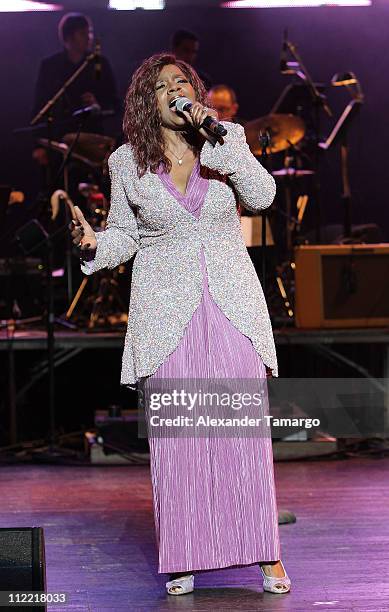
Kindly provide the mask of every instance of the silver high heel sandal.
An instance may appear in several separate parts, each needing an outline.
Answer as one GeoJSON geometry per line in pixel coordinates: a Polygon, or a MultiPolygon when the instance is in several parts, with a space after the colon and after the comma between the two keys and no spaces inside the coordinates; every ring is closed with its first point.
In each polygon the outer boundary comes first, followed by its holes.
{"type": "Polygon", "coordinates": [[[282,567],[284,572],[285,576],[281,577],[274,577],[266,575],[261,566],[260,567],[263,578],[263,590],[269,592],[279,594],[284,594],[289,592],[291,587],[291,582],[287,574],[283,565],[282,561],[280,561],[282,567]]]}
{"type": "Polygon", "coordinates": [[[166,584],[167,593],[171,595],[181,595],[195,591],[194,590],[194,574],[190,574],[170,581],[169,580],[166,584]]]}

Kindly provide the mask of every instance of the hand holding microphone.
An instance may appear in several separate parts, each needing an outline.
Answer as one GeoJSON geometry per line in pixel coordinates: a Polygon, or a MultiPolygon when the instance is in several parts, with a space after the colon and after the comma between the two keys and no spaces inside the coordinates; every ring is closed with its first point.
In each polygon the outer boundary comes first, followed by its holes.
{"type": "Polygon", "coordinates": [[[203,135],[207,139],[214,143],[215,139],[222,141],[222,137],[226,135],[227,131],[224,127],[218,120],[218,115],[216,111],[203,106],[200,102],[192,102],[188,97],[177,97],[169,104],[178,112],[185,116],[189,123],[203,135]]]}

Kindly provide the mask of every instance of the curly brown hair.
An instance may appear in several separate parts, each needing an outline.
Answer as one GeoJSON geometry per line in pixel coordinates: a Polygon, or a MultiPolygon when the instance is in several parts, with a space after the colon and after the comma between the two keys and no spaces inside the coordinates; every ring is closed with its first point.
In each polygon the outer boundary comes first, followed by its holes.
{"type": "MultiPolygon", "coordinates": [[[[158,107],[155,87],[158,76],[163,66],[172,64],[180,68],[194,89],[196,96],[196,100],[205,105],[207,104],[207,92],[204,85],[194,69],[184,61],[178,59],[172,54],[167,52],[154,55],[143,61],[134,74],[126,94],[125,103],[125,109],[123,121],[123,130],[128,143],[132,146],[138,169],[138,177],[143,176],[148,168],[155,173],[161,162],[164,166],[167,173],[171,171],[171,163],[164,153],[164,145],[161,127],[161,119],[158,107]]],[[[204,140],[196,130],[186,136],[191,147],[199,152],[204,140]]]]}

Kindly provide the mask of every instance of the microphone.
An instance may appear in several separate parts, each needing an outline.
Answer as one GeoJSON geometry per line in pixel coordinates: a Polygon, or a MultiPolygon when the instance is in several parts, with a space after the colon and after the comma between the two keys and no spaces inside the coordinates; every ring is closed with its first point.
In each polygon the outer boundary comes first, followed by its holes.
{"type": "MultiPolygon", "coordinates": [[[[224,126],[211,116],[208,115],[200,126],[205,128],[217,137],[224,136],[228,133],[224,126]]],[[[170,108],[175,107],[177,111],[181,112],[186,111],[190,111],[193,105],[191,101],[186,97],[179,97],[170,102],[170,108]]]]}
{"type": "Polygon", "coordinates": [[[94,69],[95,75],[95,79],[98,80],[101,78],[102,67],[101,56],[101,44],[99,39],[96,39],[94,54],[95,56],[95,64],[94,69]]]}
{"type": "Polygon", "coordinates": [[[77,109],[72,113],[72,117],[77,117],[83,115],[90,115],[102,117],[109,117],[115,115],[115,109],[107,109],[103,110],[99,104],[96,103],[91,105],[77,109]]]}
{"type": "Polygon", "coordinates": [[[95,103],[96,104],[94,104],[77,109],[72,113],[72,117],[77,117],[81,115],[98,115],[101,113],[101,109],[100,105],[95,103]]]}
{"type": "Polygon", "coordinates": [[[283,73],[287,71],[288,67],[287,56],[288,48],[287,41],[288,31],[286,28],[284,31],[284,35],[281,53],[280,58],[280,69],[281,73],[283,73]]]}

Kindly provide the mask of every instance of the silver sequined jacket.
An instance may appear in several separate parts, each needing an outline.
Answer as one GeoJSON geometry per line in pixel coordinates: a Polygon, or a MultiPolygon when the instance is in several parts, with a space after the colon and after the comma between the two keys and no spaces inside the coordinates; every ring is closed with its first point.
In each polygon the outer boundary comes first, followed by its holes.
{"type": "Polygon", "coordinates": [[[236,196],[245,208],[256,211],[270,206],[275,196],[275,181],[252,154],[246,142],[244,130],[239,124],[223,122],[228,132],[223,145],[205,142],[200,155],[200,165],[209,170],[209,187],[198,220],[189,212],[168,192],[158,175],[149,171],[139,180],[130,144],[122,145],[109,158],[111,181],[111,203],[106,230],[97,234],[97,248],[94,261],[80,265],[83,271],[87,275],[105,267],[113,268],[134,256],[128,323],[122,362],[121,384],[135,388],[140,378],[153,374],[178,345],[190,320],[202,297],[202,278],[199,255],[203,244],[210,292],[217,304],[237,329],[250,338],[265,364],[272,369],[273,375],[278,376],[274,341],[267,307],[262,288],[245,245],[236,208],[236,196]]]}

